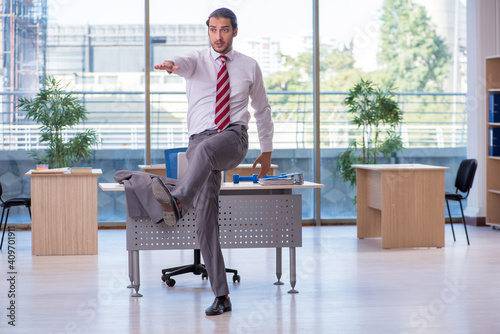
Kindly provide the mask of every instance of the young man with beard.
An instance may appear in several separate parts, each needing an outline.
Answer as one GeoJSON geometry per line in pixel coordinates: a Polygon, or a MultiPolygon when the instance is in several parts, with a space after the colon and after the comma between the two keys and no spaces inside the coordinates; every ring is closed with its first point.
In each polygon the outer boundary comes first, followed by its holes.
{"type": "Polygon", "coordinates": [[[236,168],[246,156],[248,149],[248,124],[251,116],[248,110],[249,98],[255,111],[254,116],[256,120],[261,152],[253,164],[254,169],[260,162],[261,168],[258,177],[263,177],[269,171],[271,164],[273,125],[270,108],[260,68],[255,60],[234,50],[232,46],[233,39],[238,33],[237,19],[234,13],[226,8],[220,8],[211,13],[206,22],[211,45],[208,49],[193,52],[183,56],[164,61],[153,68],[185,77],[188,102],[187,121],[189,140],[187,152],[188,169],[175,186],[167,186],[159,178],[154,178],[152,182],[153,194],[162,206],[164,223],[173,227],[187,209],[194,205],[198,241],[213,291],[216,297],[212,305],[205,311],[207,315],[217,315],[231,310],[232,306],[230,301],[224,261],[219,240],[219,194],[221,183],[221,172],[236,168]]]}

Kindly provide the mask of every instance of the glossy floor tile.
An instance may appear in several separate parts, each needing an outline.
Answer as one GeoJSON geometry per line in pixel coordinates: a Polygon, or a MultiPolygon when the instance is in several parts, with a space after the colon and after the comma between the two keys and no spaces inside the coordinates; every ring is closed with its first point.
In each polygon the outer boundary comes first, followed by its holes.
{"type": "Polygon", "coordinates": [[[16,231],[12,242],[16,253],[9,256],[6,245],[0,253],[1,278],[0,285],[0,333],[262,333],[494,333],[500,333],[498,310],[500,303],[500,231],[485,227],[469,227],[471,246],[467,246],[463,229],[456,225],[457,239],[454,243],[447,225],[445,248],[381,249],[381,239],[356,239],[356,226],[303,227],[303,247],[297,249],[297,294],[290,294],[288,249],[283,249],[283,286],[275,286],[275,249],[240,249],[224,250],[227,267],[238,269],[242,281],[234,285],[229,275],[233,311],[214,317],[205,317],[204,310],[214,299],[208,281],[191,274],[176,277],[176,287],[167,287],[161,280],[161,268],[192,263],[193,251],[141,251],[140,256],[142,298],[133,298],[128,286],[127,256],[124,230],[99,230],[99,254],[94,256],[31,256],[31,231],[16,231]],[[15,327],[9,324],[11,314],[15,315],[15,327]]]}

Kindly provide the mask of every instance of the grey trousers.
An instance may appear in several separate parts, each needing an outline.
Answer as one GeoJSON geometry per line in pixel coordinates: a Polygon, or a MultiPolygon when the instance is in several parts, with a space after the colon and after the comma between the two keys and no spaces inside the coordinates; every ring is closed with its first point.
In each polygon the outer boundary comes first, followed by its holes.
{"type": "Polygon", "coordinates": [[[213,292],[217,296],[223,296],[229,294],[224,260],[221,250],[219,236],[219,195],[221,184],[221,171],[231,170],[239,165],[246,155],[248,150],[248,134],[245,126],[233,124],[220,133],[215,130],[208,130],[190,137],[186,154],[188,161],[188,169],[170,193],[181,202],[184,211],[194,205],[197,235],[199,244],[213,292]]]}

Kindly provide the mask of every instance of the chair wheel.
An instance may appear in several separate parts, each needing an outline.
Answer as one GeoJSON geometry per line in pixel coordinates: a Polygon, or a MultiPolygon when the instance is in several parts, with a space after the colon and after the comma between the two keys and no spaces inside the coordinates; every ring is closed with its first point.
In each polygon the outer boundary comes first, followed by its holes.
{"type": "Polygon", "coordinates": [[[203,275],[202,273],[202,280],[206,280],[204,279],[208,280],[208,275],[204,273],[203,275]]]}
{"type": "Polygon", "coordinates": [[[237,283],[236,282],[240,283],[240,276],[236,274],[234,275],[233,276],[233,283],[237,283]]]}
{"type": "Polygon", "coordinates": [[[172,287],[175,285],[176,281],[174,279],[170,278],[166,280],[166,282],[167,286],[172,287]]]}
{"type": "Polygon", "coordinates": [[[168,281],[167,280],[167,278],[165,274],[164,273],[161,277],[161,280],[164,282],[168,281]]]}

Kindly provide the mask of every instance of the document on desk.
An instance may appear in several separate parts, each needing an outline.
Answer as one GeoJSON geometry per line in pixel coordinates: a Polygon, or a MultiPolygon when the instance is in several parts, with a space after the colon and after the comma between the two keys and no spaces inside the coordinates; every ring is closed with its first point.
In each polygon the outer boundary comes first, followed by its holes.
{"type": "Polygon", "coordinates": [[[284,173],[279,176],[266,176],[258,180],[258,183],[262,185],[300,185],[304,184],[303,174],[302,173],[294,172],[296,173],[292,173],[286,174],[284,173]]]}
{"type": "Polygon", "coordinates": [[[295,183],[294,179],[290,177],[291,178],[275,178],[259,179],[258,183],[262,185],[292,185],[295,183]]]}
{"type": "Polygon", "coordinates": [[[58,168],[46,169],[34,170],[30,170],[31,174],[66,174],[70,173],[70,169],[69,167],[66,167],[62,168],[58,168]]]}

